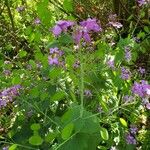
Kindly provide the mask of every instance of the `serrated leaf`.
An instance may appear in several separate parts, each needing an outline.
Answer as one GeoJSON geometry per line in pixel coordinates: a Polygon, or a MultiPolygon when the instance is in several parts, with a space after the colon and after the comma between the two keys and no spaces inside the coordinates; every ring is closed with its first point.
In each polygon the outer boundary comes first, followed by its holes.
{"type": "Polygon", "coordinates": [[[62,131],[61,136],[63,140],[64,140],[68,139],[71,135],[74,128],[74,124],[73,123],[69,123],[71,124],[66,125],[62,131]]]}
{"type": "Polygon", "coordinates": [[[127,122],[122,118],[119,119],[122,125],[126,127],[127,127],[127,122]]]}
{"type": "Polygon", "coordinates": [[[105,128],[100,128],[100,132],[101,136],[104,140],[108,140],[109,139],[109,135],[107,129],[105,128]]]}

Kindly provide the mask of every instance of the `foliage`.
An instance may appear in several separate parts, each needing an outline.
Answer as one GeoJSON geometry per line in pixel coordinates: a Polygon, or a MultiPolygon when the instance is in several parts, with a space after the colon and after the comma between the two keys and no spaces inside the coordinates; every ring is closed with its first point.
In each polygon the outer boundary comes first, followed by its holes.
{"type": "MultiPolygon", "coordinates": [[[[149,4],[138,1],[127,6],[127,11],[132,10],[130,15],[125,16],[123,11],[123,16],[112,14],[115,1],[105,2],[94,0],[89,1],[55,0],[28,1],[22,0],[5,0],[0,5],[0,28],[0,33],[2,33],[0,37],[0,81],[1,85],[0,90],[0,149],[19,150],[25,149],[46,150],[94,150],[98,149],[103,150],[111,149],[126,150],[132,150],[137,149],[148,150],[150,146],[149,136],[150,130],[149,122],[150,112],[150,80],[149,76],[150,70],[150,52],[149,33],[150,31],[147,11],[149,4]],[[104,13],[99,19],[98,12],[102,3],[104,7],[100,10],[104,13]],[[139,13],[134,13],[137,8],[139,13]],[[107,8],[106,6],[109,6],[111,13],[107,8]],[[126,20],[125,24],[122,20],[126,20]],[[108,14],[104,15],[106,11],[108,14]]],[[[122,6],[126,7],[127,2],[125,0],[122,6]]],[[[120,9],[115,6],[115,10],[120,9]]]]}

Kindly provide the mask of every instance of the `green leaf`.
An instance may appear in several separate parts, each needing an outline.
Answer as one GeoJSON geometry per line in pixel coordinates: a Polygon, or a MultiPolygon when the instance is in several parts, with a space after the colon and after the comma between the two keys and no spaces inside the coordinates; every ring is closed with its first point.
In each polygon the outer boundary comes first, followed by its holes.
{"type": "Polygon", "coordinates": [[[19,57],[22,58],[26,56],[27,54],[27,52],[23,50],[21,50],[18,54],[19,57]]]}
{"type": "Polygon", "coordinates": [[[144,31],[148,33],[150,32],[150,29],[146,26],[144,26],[144,31]]]}
{"type": "Polygon", "coordinates": [[[40,124],[35,123],[31,125],[31,130],[35,130],[33,131],[38,130],[40,129],[40,124]]]}
{"type": "Polygon", "coordinates": [[[73,1],[71,0],[64,0],[63,4],[63,8],[68,12],[73,12],[73,1]]]}
{"type": "Polygon", "coordinates": [[[17,148],[17,144],[13,144],[13,145],[9,147],[9,150],[15,150],[17,148]]]}
{"type": "Polygon", "coordinates": [[[14,77],[12,80],[12,84],[20,84],[21,82],[21,78],[18,76],[14,77]]]}
{"type": "Polygon", "coordinates": [[[58,133],[51,133],[51,132],[47,134],[45,138],[46,143],[47,142],[50,142],[56,138],[57,134],[58,133]]]}
{"type": "Polygon", "coordinates": [[[128,126],[126,121],[122,118],[119,119],[122,125],[126,127],[128,126]]]}
{"type": "Polygon", "coordinates": [[[29,138],[29,143],[33,145],[41,145],[43,143],[43,139],[38,135],[35,135],[29,138]]]}
{"type": "Polygon", "coordinates": [[[108,140],[109,139],[109,135],[107,129],[105,128],[100,128],[100,132],[101,136],[104,140],[108,140]]]}
{"type": "Polygon", "coordinates": [[[63,99],[64,97],[65,99],[65,92],[61,91],[59,91],[53,95],[51,99],[53,101],[59,101],[63,99]]]}
{"type": "Polygon", "coordinates": [[[61,34],[63,35],[59,37],[58,40],[61,44],[72,44],[73,42],[73,40],[71,36],[67,34],[61,34]]]}
{"type": "Polygon", "coordinates": [[[64,140],[68,139],[71,135],[74,128],[74,124],[73,123],[69,123],[71,124],[66,125],[62,131],[61,135],[63,140],[64,140]]]}
{"type": "Polygon", "coordinates": [[[55,79],[56,78],[61,74],[62,70],[59,68],[54,68],[51,70],[50,71],[49,75],[50,79],[55,79]]]}

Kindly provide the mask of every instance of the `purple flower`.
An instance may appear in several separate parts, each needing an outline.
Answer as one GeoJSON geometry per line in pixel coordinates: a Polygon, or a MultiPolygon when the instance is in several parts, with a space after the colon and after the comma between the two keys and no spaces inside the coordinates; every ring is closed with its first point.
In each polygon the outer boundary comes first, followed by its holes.
{"type": "Polygon", "coordinates": [[[15,9],[19,12],[21,12],[25,10],[25,7],[24,6],[20,6],[15,9]]]}
{"type": "Polygon", "coordinates": [[[5,148],[4,146],[2,150],[9,150],[9,146],[5,146],[5,148]]]}
{"type": "Polygon", "coordinates": [[[75,23],[71,21],[60,20],[60,21],[57,22],[57,23],[52,30],[53,34],[56,36],[60,35],[62,32],[67,31],[69,27],[73,26],[75,23]]]}
{"type": "Polygon", "coordinates": [[[5,107],[7,104],[8,103],[12,101],[15,97],[19,95],[19,89],[22,87],[20,85],[16,85],[12,87],[6,89],[1,92],[0,93],[0,108],[3,107],[5,107]]]}
{"type": "Polygon", "coordinates": [[[112,69],[116,68],[115,67],[114,64],[114,60],[108,60],[107,63],[108,67],[112,69]]]}
{"type": "Polygon", "coordinates": [[[148,1],[144,0],[137,0],[137,1],[140,7],[141,6],[145,5],[149,2],[148,1]]]}
{"type": "Polygon", "coordinates": [[[136,135],[138,131],[138,129],[136,125],[131,125],[130,128],[130,133],[134,135],[136,135]]]}
{"type": "Polygon", "coordinates": [[[127,80],[130,79],[131,75],[130,71],[128,71],[130,70],[124,67],[122,67],[121,70],[121,77],[123,80],[127,80]]]}
{"type": "Polygon", "coordinates": [[[49,56],[48,59],[50,65],[58,65],[59,63],[59,61],[57,57],[52,58],[52,57],[49,56]]]}
{"type": "Polygon", "coordinates": [[[74,33],[73,32],[73,37],[75,41],[76,44],[79,44],[82,38],[83,38],[86,43],[90,43],[91,41],[90,33],[91,31],[98,32],[102,30],[100,26],[97,24],[96,19],[92,19],[90,18],[85,21],[80,22],[80,24],[81,26],[77,28],[76,29],[74,33]]]}
{"type": "Polygon", "coordinates": [[[146,106],[147,109],[150,110],[150,103],[147,103],[146,106]]]}
{"type": "Polygon", "coordinates": [[[85,29],[89,32],[90,31],[98,32],[102,30],[99,24],[97,24],[97,22],[95,18],[93,19],[89,18],[85,21],[80,22],[80,25],[85,28],[87,28],[85,29]]]}
{"type": "Polygon", "coordinates": [[[73,64],[73,68],[76,68],[74,69],[79,68],[80,64],[80,63],[81,62],[77,61],[73,64]]]}
{"type": "Polygon", "coordinates": [[[123,98],[125,102],[131,102],[133,100],[133,96],[125,95],[123,98]]]}
{"type": "Polygon", "coordinates": [[[37,17],[34,21],[35,24],[37,25],[41,23],[41,20],[38,18],[37,17]]]}
{"type": "Polygon", "coordinates": [[[2,72],[6,75],[4,76],[8,76],[12,73],[11,72],[10,70],[5,70],[2,72]]]}
{"type": "Polygon", "coordinates": [[[119,22],[117,22],[117,15],[116,14],[113,14],[109,15],[109,19],[108,19],[109,21],[108,25],[110,25],[116,28],[121,28],[123,25],[119,22]]]}
{"type": "Polygon", "coordinates": [[[131,144],[135,145],[136,144],[136,140],[134,136],[132,136],[129,132],[126,136],[126,140],[127,144],[131,144]]]}
{"type": "Polygon", "coordinates": [[[130,48],[131,47],[127,46],[125,48],[125,58],[128,63],[131,59],[131,53],[130,48]]]}
{"type": "Polygon", "coordinates": [[[60,50],[56,47],[52,48],[50,48],[50,54],[58,53],[59,51],[60,50]]]}
{"type": "Polygon", "coordinates": [[[144,80],[143,80],[139,83],[135,82],[133,86],[132,85],[132,90],[133,94],[135,94],[141,97],[141,98],[145,98],[146,96],[150,96],[150,85],[144,80]]]}
{"type": "Polygon", "coordinates": [[[88,97],[92,97],[92,94],[90,90],[85,90],[84,93],[85,96],[88,97]]]}
{"type": "Polygon", "coordinates": [[[145,69],[141,67],[140,66],[138,70],[142,75],[145,74],[145,69]]]}

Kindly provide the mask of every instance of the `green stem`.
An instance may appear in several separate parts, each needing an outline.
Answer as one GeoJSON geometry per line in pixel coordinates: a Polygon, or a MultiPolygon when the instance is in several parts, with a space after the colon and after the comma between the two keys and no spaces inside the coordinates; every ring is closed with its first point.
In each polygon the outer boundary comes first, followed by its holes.
{"type": "Polygon", "coordinates": [[[84,116],[83,115],[84,107],[84,72],[83,59],[82,50],[81,52],[82,48],[80,51],[80,75],[81,79],[80,90],[80,94],[81,106],[80,117],[84,116]]]}

